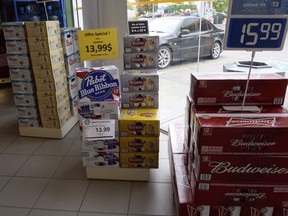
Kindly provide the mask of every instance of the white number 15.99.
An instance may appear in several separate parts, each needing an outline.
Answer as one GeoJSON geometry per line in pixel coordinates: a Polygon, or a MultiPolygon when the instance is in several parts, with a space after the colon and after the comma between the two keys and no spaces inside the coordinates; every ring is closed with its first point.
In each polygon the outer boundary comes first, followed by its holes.
{"type": "Polygon", "coordinates": [[[258,40],[265,40],[269,39],[270,35],[270,33],[273,33],[273,37],[270,38],[270,40],[278,40],[280,36],[282,25],[281,23],[273,23],[271,26],[271,23],[262,23],[260,28],[260,32],[264,34],[264,36],[260,38],[257,32],[253,32],[252,27],[256,27],[259,26],[259,23],[251,23],[247,24],[244,24],[242,27],[242,33],[240,39],[240,43],[244,44],[245,40],[245,37],[248,36],[253,38],[253,40],[249,42],[246,42],[245,45],[250,45],[252,46],[257,44],[258,40]]]}

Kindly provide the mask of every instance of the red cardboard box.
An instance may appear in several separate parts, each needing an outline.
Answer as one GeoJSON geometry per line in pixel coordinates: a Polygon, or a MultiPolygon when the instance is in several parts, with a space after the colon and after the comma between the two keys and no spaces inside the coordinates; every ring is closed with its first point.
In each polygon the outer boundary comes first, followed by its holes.
{"type": "Polygon", "coordinates": [[[209,203],[211,199],[212,199],[210,195],[206,196],[207,204],[203,204],[196,202],[193,196],[192,190],[188,176],[187,166],[185,166],[185,162],[187,159],[187,154],[173,154],[174,153],[170,154],[171,164],[172,183],[174,199],[176,211],[176,216],[227,216],[228,214],[231,216],[242,216],[241,211],[241,206],[230,206],[226,204],[220,205],[210,205],[209,203]]]}
{"type": "Polygon", "coordinates": [[[267,184],[265,182],[257,184],[237,183],[230,181],[226,181],[229,183],[216,183],[215,181],[207,183],[202,181],[197,181],[195,177],[192,176],[191,181],[191,185],[195,204],[219,205],[230,206],[265,206],[284,207],[288,205],[288,185],[267,184]]]}
{"type": "MultiPolygon", "coordinates": [[[[196,106],[226,105],[242,105],[244,97],[247,79],[249,77],[244,73],[202,73],[191,73],[191,83],[190,96],[196,106]]],[[[276,74],[251,73],[245,104],[248,105],[282,105],[284,101],[288,79],[276,74]]]]}
{"type": "Polygon", "coordinates": [[[244,208],[242,208],[242,214],[240,215],[247,216],[288,216],[288,208],[276,207],[268,207],[260,206],[262,207],[256,206],[258,207],[252,206],[248,206],[244,208]]]}
{"type": "MultiPolygon", "coordinates": [[[[222,182],[245,183],[278,184],[288,184],[288,156],[276,156],[244,155],[223,155],[219,154],[211,155],[199,155],[197,152],[197,148],[195,148],[194,155],[194,161],[192,164],[196,179],[201,181],[212,182],[222,182]]],[[[288,200],[288,193],[287,198],[288,200]]]]}
{"type": "Polygon", "coordinates": [[[217,113],[218,108],[211,109],[211,108],[204,112],[203,110],[198,108],[192,109],[191,118],[193,122],[191,126],[193,133],[193,137],[200,154],[245,154],[288,155],[288,148],[286,136],[288,132],[288,110],[280,106],[278,107],[273,107],[263,107],[259,113],[234,113],[222,111],[221,110],[217,113]]]}
{"type": "MultiPolygon", "coordinates": [[[[215,198],[219,192],[208,192],[208,195],[202,196],[203,203],[197,202],[198,196],[193,197],[192,189],[190,185],[189,175],[187,171],[187,166],[184,164],[187,159],[187,154],[175,153],[171,147],[171,146],[177,146],[178,140],[170,137],[173,133],[175,129],[173,126],[178,126],[176,125],[169,125],[169,137],[170,147],[169,156],[171,164],[170,163],[174,199],[175,203],[176,213],[177,216],[242,216],[288,216],[288,208],[286,207],[287,203],[283,202],[283,207],[275,207],[273,204],[273,199],[265,195],[261,198],[267,199],[270,205],[256,205],[255,203],[247,202],[246,203],[242,196],[241,202],[233,201],[233,205],[224,202],[220,199],[215,198]],[[217,202],[219,204],[212,204],[217,202]],[[269,198],[271,201],[270,203],[269,198]]],[[[251,189],[251,199],[247,199],[251,201],[253,200],[253,191],[254,193],[255,197],[258,191],[251,189]]],[[[244,190],[247,185],[243,184],[244,190]]],[[[221,185],[225,188],[225,183],[221,185]]],[[[220,195],[222,189],[220,187],[220,195]]],[[[205,183],[203,183],[204,187],[205,189],[205,183]]],[[[262,185],[264,189],[266,187],[262,185]]],[[[259,194],[262,193],[259,190],[259,194]]],[[[259,195],[259,200],[261,196],[259,195]]],[[[237,185],[234,186],[237,188],[237,185]]],[[[237,197],[234,199],[237,200],[237,197]]],[[[195,178],[193,181],[195,182],[195,178]]]]}

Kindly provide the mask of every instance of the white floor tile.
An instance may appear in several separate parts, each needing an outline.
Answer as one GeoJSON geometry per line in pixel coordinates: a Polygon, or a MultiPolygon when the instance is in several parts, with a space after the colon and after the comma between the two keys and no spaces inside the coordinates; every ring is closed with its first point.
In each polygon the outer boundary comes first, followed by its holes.
{"type": "Polygon", "coordinates": [[[80,138],[80,134],[79,123],[76,123],[78,124],[74,124],[76,125],[68,132],[64,138],[65,139],[71,139],[80,138]]]}
{"type": "Polygon", "coordinates": [[[28,216],[29,210],[30,212],[30,209],[20,208],[3,207],[2,207],[0,207],[0,215],[7,216],[28,216]]]}
{"type": "Polygon", "coordinates": [[[171,183],[171,176],[170,172],[169,159],[159,159],[159,168],[157,169],[150,169],[150,178],[149,182],[171,183]]]}
{"type": "Polygon", "coordinates": [[[53,178],[70,179],[87,179],[86,175],[86,171],[82,164],[82,158],[80,157],[70,157],[66,156],[63,160],[53,176],[53,178]]]}
{"type": "Polygon", "coordinates": [[[1,152],[13,142],[16,138],[17,137],[10,136],[6,136],[4,137],[0,137],[0,152],[1,152]]]}
{"type": "Polygon", "coordinates": [[[60,140],[52,139],[46,139],[41,145],[35,152],[34,154],[41,155],[50,155],[65,156],[70,148],[71,148],[73,141],[72,139],[64,139],[60,140]]]}
{"type": "Polygon", "coordinates": [[[88,185],[88,181],[84,180],[83,181],[77,180],[60,180],[52,179],[47,186],[39,199],[35,205],[35,208],[46,209],[60,210],[69,211],[78,211],[85,193],[88,185]]]}
{"type": "Polygon", "coordinates": [[[160,140],[159,149],[159,158],[164,159],[162,158],[167,159],[169,158],[168,149],[168,142],[166,141],[160,140]]]}
{"type": "Polygon", "coordinates": [[[6,136],[19,136],[19,125],[17,119],[16,121],[17,117],[15,116],[12,121],[8,121],[5,125],[5,126],[1,128],[0,134],[2,134],[6,136]]]}
{"type": "Polygon", "coordinates": [[[44,139],[42,138],[31,138],[23,137],[19,137],[13,141],[3,152],[3,153],[7,153],[24,154],[31,154],[43,143],[44,139]]]}
{"type": "Polygon", "coordinates": [[[81,142],[80,138],[75,138],[77,139],[74,139],[73,143],[67,154],[69,156],[79,156],[80,158],[81,154],[81,142]]]}
{"type": "Polygon", "coordinates": [[[80,213],[76,216],[128,216],[125,214],[116,214],[102,213],[90,213],[78,212],[80,213]]]}
{"type": "Polygon", "coordinates": [[[82,212],[91,212],[108,213],[112,213],[127,214],[128,210],[129,199],[131,187],[131,183],[126,181],[107,181],[97,180],[95,181],[91,181],[80,210],[82,212]]]}
{"type": "Polygon", "coordinates": [[[22,207],[27,208],[32,208],[35,203],[45,187],[49,179],[33,178],[13,177],[9,182],[3,189],[0,194],[0,206],[22,207]]]}
{"type": "Polygon", "coordinates": [[[16,174],[16,176],[20,176],[39,177],[43,177],[50,178],[53,174],[63,159],[65,157],[61,156],[48,156],[32,155],[32,157],[27,160],[23,166],[16,174]]]}
{"type": "Polygon", "coordinates": [[[165,183],[156,183],[136,182],[132,182],[132,188],[129,209],[129,214],[155,215],[173,215],[173,203],[172,188],[171,184],[165,183]]]}
{"type": "Polygon", "coordinates": [[[28,216],[77,216],[77,212],[73,212],[61,211],[47,210],[33,209],[28,216]]]}
{"type": "Polygon", "coordinates": [[[10,176],[14,175],[23,164],[30,156],[28,155],[23,155],[5,154],[0,154],[0,175],[4,175],[10,176]]]}
{"type": "Polygon", "coordinates": [[[0,191],[1,191],[3,187],[4,189],[4,187],[10,179],[11,177],[0,176],[0,191]]]}

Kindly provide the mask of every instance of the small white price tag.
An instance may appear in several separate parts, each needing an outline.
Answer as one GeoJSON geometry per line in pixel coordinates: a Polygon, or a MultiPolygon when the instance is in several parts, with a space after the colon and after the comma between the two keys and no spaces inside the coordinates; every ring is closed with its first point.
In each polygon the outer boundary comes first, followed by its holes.
{"type": "Polygon", "coordinates": [[[115,120],[97,120],[89,119],[85,119],[82,121],[83,125],[83,139],[86,140],[98,140],[111,139],[115,139],[115,120]]]}

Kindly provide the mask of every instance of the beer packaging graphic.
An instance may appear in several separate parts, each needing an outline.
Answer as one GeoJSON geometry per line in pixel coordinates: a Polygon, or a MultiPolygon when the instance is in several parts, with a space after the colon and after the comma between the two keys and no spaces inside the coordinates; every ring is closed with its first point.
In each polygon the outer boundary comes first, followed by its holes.
{"type": "MultiPolygon", "coordinates": [[[[245,93],[247,78],[247,74],[243,73],[232,72],[230,73],[191,73],[191,79],[190,96],[196,106],[204,106],[227,105],[242,105],[245,93]]],[[[284,102],[288,79],[277,74],[251,73],[248,89],[246,95],[245,105],[282,105],[284,102]]]]}
{"type": "Polygon", "coordinates": [[[77,82],[78,90],[79,102],[110,101],[117,99],[119,99],[120,95],[119,80],[119,72],[117,66],[104,66],[97,68],[98,67],[90,68],[80,68],[76,69],[77,82]]]}

